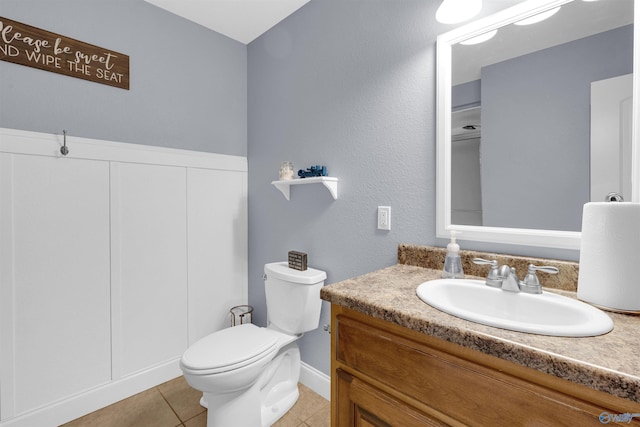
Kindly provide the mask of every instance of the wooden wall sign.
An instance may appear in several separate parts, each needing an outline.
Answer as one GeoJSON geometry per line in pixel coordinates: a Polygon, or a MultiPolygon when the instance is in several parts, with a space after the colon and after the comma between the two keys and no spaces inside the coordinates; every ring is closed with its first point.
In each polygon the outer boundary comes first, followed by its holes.
{"type": "Polygon", "coordinates": [[[129,90],[129,56],[47,31],[5,18],[0,17],[0,60],[14,63],[125,89],[129,90]]]}

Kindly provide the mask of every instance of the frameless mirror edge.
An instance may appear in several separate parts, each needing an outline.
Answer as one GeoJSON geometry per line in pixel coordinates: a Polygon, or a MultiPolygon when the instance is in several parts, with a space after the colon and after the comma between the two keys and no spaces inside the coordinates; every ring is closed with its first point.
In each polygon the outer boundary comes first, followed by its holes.
{"type": "MultiPolygon", "coordinates": [[[[439,36],[436,45],[437,72],[436,77],[436,127],[436,172],[437,176],[436,199],[436,237],[448,238],[451,230],[461,231],[460,240],[542,247],[580,250],[581,232],[458,225],[451,223],[451,88],[452,63],[451,46],[461,41],[539,13],[545,10],[567,3],[573,0],[529,0],[490,16],[470,23],[439,36]]],[[[640,33],[634,25],[633,71],[633,101],[632,154],[632,202],[640,202],[640,148],[638,142],[639,133],[637,124],[640,123],[640,73],[635,72],[640,65],[638,52],[640,41],[640,33]]],[[[639,0],[634,0],[634,22],[640,22],[639,0]]]]}

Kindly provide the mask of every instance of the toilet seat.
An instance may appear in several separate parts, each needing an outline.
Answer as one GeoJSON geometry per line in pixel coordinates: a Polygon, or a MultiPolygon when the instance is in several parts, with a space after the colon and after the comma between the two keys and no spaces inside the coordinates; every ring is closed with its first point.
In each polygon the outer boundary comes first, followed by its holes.
{"type": "Polygon", "coordinates": [[[207,375],[235,370],[251,364],[264,358],[272,358],[279,348],[277,336],[265,330],[252,324],[244,324],[235,327],[231,327],[211,334],[199,340],[187,349],[183,355],[180,362],[183,371],[196,375],[207,375]]]}

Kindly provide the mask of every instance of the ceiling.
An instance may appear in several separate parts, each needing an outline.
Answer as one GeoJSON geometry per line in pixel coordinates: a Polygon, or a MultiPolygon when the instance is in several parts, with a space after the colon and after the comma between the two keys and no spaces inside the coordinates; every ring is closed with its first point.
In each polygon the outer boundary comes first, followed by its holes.
{"type": "Polygon", "coordinates": [[[307,3],[310,0],[145,0],[148,2],[163,9],[206,27],[233,39],[246,45],[307,3]]]}
{"type": "MultiPolygon", "coordinates": [[[[291,14],[306,4],[310,0],[144,0],[149,3],[245,44],[249,43],[277,24],[291,14]]],[[[524,0],[484,0],[485,8],[491,11],[499,10],[524,0]]],[[[398,0],[386,0],[392,2],[398,0]]]]}
{"type": "MultiPolygon", "coordinates": [[[[229,37],[244,44],[248,44],[310,1],[311,0],[144,0],[149,3],[229,37]]],[[[524,0],[484,0],[485,12],[492,13],[521,2],[524,0]]],[[[601,3],[603,8],[610,8],[618,3],[623,5],[629,1],[595,2],[594,4],[601,3]]],[[[574,16],[569,18],[572,22],[582,22],[574,16]]],[[[595,15],[591,15],[587,20],[592,20],[595,15]]],[[[633,20],[631,12],[629,19],[633,20]]],[[[386,0],[391,2],[397,0],[386,0]]],[[[486,55],[482,53],[480,57],[486,55]]]]}

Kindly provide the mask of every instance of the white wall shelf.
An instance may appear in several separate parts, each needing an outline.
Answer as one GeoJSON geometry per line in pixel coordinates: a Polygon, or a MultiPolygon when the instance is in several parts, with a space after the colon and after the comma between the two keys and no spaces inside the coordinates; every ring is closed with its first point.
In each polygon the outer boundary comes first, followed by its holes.
{"type": "Polygon", "coordinates": [[[338,178],[334,177],[324,177],[316,177],[273,181],[272,184],[284,195],[287,200],[290,200],[290,187],[294,185],[321,183],[329,190],[334,200],[337,200],[338,178]]]}

